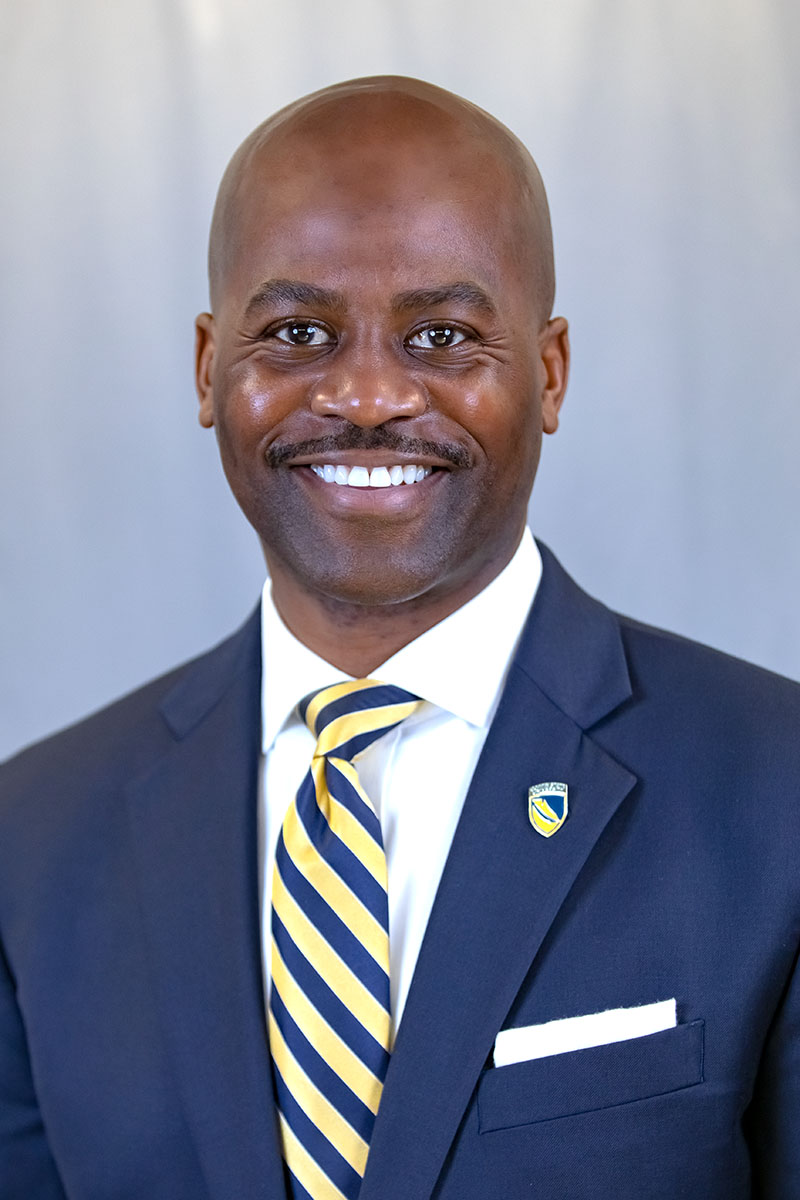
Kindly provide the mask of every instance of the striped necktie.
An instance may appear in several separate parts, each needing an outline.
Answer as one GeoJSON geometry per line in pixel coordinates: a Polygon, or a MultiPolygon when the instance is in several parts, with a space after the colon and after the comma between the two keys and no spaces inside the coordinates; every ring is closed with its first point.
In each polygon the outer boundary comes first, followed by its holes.
{"type": "Polygon", "coordinates": [[[272,951],[269,1032],[284,1155],[295,1200],[354,1200],[358,1195],[389,1058],[390,1042],[389,941],[386,861],[378,818],[359,781],[352,759],[412,713],[420,699],[401,689],[364,678],[326,688],[302,700],[298,711],[317,740],[311,767],[285,817],[277,846],[272,897],[272,951]]]}

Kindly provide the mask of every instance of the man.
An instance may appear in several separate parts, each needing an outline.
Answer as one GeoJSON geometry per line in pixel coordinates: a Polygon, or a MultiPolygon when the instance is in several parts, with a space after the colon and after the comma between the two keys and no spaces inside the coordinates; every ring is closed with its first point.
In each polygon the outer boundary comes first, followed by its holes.
{"type": "Polygon", "coordinates": [[[260,127],[236,153],[221,185],[209,245],[212,312],[196,322],[200,422],[215,429],[227,480],[262,541],[270,575],[260,614],[219,648],[15,759],[4,768],[0,865],[0,1194],[8,1200],[361,1196],[362,1200],[511,1197],[800,1197],[800,1000],[793,974],[800,935],[798,688],[765,672],[614,615],[580,591],[524,528],[543,432],[554,433],[568,375],[567,323],[552,316],[553,266],[546,201],[535,165],[513,136],[481,110],[428,84],[386,77],[343,84],[297,102],[260,127]],[[377,688],[383,714],[368,737],[351,701],[360,692],[370,713],[377,688]],[[323,748],[332,712],[348,731],[323,748]],[[292,800],[313,752],[313,773],[292,800]]]}

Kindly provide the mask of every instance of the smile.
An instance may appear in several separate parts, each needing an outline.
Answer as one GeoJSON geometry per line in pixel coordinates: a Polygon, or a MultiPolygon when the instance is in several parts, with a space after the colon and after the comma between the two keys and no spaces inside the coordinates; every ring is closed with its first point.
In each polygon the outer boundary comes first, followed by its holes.
{"type": "Polygon", "coordinates": [[[359,465],[353,466],[327,464],[323,465],[310,464],[310,468],[316,475],[327,483],[354,488],[385,488],[418,483],[432,473],[432,468],[411,464],[403,465],[368,467],[359,465]]]}

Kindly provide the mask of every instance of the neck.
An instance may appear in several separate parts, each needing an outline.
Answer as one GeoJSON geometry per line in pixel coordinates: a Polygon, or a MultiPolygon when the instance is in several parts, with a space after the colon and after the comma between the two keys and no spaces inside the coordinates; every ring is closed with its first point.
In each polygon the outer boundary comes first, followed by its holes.
{"type": "Polygon", "coordinates": [[[320,657],[344,673],[357,678],[366,678],[390,657],[473,598],[497,576],[513,555],[512,551],[486,565],[485,570],[466,579],[460,586],[431,590],[413,598],[391,603],[370,604],[338,599],[309,590],[292,577],[270,564],[273,601],[282,620],[296,638],[320,657]]]}

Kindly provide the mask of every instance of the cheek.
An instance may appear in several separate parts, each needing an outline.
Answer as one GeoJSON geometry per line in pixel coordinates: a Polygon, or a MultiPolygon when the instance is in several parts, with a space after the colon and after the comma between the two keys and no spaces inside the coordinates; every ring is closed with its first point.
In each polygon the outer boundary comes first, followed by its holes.
{"type": "Polygon", "coordinates": [[[261,445],[292,407],[284,389],[272,385],[264,379],[264,374],[255,365],[243,364],[235,369],[220,372],[220,380],[214,384],[215,419],[220,448],[235,457],[246,456],[249,449],[261,445]]]}
{"type": "Polygon", "coordinates": [[[528,387],[487,389],[460,397],[460,421],[483,452],[486,467],[495,475],[505,478],[509,489],[517,479],[523,487],[530,481],[537,462],[542,439],[541,420],[541,407],[528,380],[528,387]]]}

